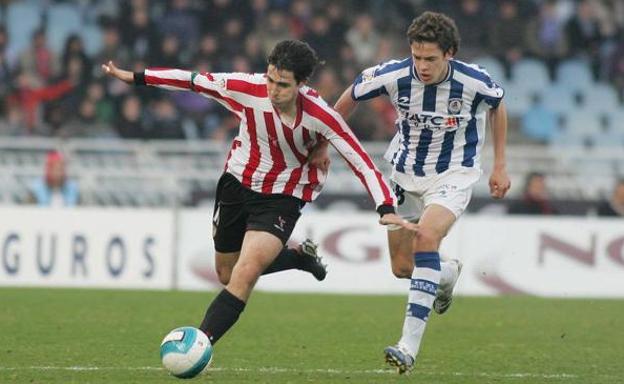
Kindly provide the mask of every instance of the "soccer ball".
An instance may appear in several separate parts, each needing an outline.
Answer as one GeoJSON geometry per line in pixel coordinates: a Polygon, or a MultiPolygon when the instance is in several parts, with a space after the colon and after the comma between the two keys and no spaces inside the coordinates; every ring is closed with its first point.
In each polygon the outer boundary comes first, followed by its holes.
{"type": "Polygon", "coordinates": [[[194,327],[187,326],[174,329],[164,337],[160,347],[160,355],[163,366],[174,376],[180,378],[192,378],[204,372],[209,366],[212,360],[213,350],[212,346],[207,336],[200,330],[194,327]]]}

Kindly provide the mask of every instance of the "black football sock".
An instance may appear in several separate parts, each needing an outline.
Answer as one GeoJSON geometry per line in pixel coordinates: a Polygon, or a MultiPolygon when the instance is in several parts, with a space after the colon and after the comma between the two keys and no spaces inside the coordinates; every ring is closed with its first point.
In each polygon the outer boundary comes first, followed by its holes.
{"type": "Polygon", "coordinates": [[[273,262],[268,266],[262,274],[264,275],[281,271],[293,269],[302,269],[302,261],[298,251],[296,249],[284,247],[280,252],[273,262]]]}
{"type": "Polygon", "coordinates": [[[235,324],[245,307],[245,303],[225,289],[223,289],[212,302],[208,308],[201,324],[199,328],[208,336],[213,345],[235,324]]]}

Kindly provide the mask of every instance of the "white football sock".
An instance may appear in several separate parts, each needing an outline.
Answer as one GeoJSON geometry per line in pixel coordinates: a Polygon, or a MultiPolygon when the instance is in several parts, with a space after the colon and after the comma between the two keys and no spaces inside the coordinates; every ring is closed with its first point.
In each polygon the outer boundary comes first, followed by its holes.
{"type": "Polygon", "coordinates": [[[413,357],[417,355],[426,326],[427,321],[435,298],[437,287],[440,281],[441,276],[439,255],[437,252],[418,252],[414,255],[415,263],[415,267],[412,274],[406,316],[404,322],[402,336],[398,344],[410,352],[413,357]]]}

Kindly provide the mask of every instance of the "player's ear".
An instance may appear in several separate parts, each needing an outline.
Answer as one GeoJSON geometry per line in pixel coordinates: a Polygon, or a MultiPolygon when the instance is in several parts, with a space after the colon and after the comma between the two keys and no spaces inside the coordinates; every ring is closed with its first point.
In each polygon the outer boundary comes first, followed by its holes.
{"type": "Polygon", "coordinates": [[[444,59],[446,60],[450,60],[454,56],[456,52],[452,49],[448,49],[444,54],[444,59]]]}

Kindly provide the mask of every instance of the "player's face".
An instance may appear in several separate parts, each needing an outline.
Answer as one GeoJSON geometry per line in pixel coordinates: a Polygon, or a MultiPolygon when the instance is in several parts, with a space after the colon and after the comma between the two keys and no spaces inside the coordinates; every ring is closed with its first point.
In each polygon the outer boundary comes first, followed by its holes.
{"type": "Polygon", "coordinates": [[[442,81],[447,74],[448,68],[448,60],[452,57],[449,52],[444,53],[436,43],[424,42],[412,42],[410,46],[415,68],[419,78],[424,84],[434,84],[442,81]]]}
{"type": "Polygon", "coordinates": [[[278,69],[274,66],[270,64],[267,70],[267,88],[268,96],[272,104],[279,108],[287,109],[295,103],[299,88],[303,84],[298,84],[292,71],[278,69]]]}

